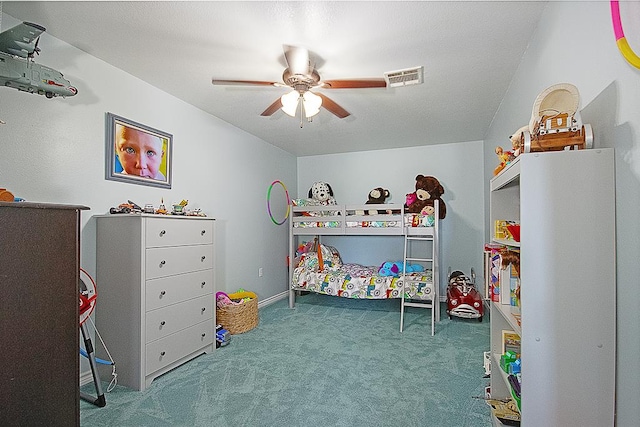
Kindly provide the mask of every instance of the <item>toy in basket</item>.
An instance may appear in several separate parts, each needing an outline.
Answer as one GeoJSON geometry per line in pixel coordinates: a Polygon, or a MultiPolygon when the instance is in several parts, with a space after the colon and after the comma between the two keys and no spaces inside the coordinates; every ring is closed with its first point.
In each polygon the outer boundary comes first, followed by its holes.
{"type": "Polygon", "coordinates": [[[477,318],[480,323],[483,317],[483,301],[480,293],[476,290],[475,283],[475,274],[473,269],[471,269],[471,275],[473,280],[460,271],[455,271],[449,274],[447,293],[447,312],[450,318],[453,316],[464,318],[477,318]]]}
{"type": "Polygon", "coordinates": [[[226,329],[231,334],[238,334],[246,332],[256,327],[259,321],[258,312],[258,299],[255,293],[242,290],[235,293],[229,294],[222,292],[216,292],[216,321],[226,329]]]}

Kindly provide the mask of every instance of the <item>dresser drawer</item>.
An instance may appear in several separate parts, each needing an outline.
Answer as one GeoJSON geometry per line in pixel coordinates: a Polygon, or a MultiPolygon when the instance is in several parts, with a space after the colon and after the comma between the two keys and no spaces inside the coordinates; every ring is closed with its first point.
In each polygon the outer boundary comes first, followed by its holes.
{"type": "Polygon", "coordinates": [[[151,279],[207,269],[213,269],[213,245],[198,245],[196,246],[180,246],[161,248],[156,248],[146,249],[146,279],[151,279]]]}
{"type": "Polygon", "coordinates": [[[145,320],[146,342],[148,343],[166,336],[201,322],[212,318],[214,309],[213,294],[185,301],[155,310],[147,312],[145,320]]]}
{"type": "Polygon", "coordinates": [[[201,244],[213,244],[213,230],[214,222],[209,220],[176,218],[148,218],[146,224],[146,248],[155,247],[188,245],[201,244]]]}
{"type": "Polygon", "coordinates": [[[155,279],[146,281],[146,296],[145,300],[147,312],[186,300],[213,293],[213,270],[204,270],[195,272],[155,279]]]}
{"type": "Polygon", "coordinates": [[[148,375],[204,347],[213,343],[213,318],[146,345],[146,364],[145,375],[148,375]]]}

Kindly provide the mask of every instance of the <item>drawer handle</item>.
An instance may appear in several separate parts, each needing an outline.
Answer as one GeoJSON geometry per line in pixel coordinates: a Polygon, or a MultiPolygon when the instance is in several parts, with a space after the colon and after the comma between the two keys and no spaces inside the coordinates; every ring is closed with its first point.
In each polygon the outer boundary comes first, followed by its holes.
{"type": "Polygon", "coordinates": [[[162,237],[166,234],[166,231],[165,230],[161,230],[159,234],[161,238],[162,237]]]}
{"type": "Polygon", "coordinates": [[[162,296],[166,295],[166,290],[165,292],[164,290],[160,292],[160,296],[162,297],[162,296]]]}
{"type": "Polygon", "coordinates": [[[201,259],[202,263],[206,258],[206,256],[202,256],[201,259]]]}
{"type": "Polygon", "coordinates": [[[206,333],[202,333],[201,336],[203,338],[207,337],[206,336],[206,333]]]}
{"type": "Polygon", "coordinates": [[[161,327],[165,325],[167,323],[165,321],[161,321],[160,323],[161,327]]]}
{"type": "Polygon", "coordinates": [[[162,268],[166,263],[165,259],[164,261],[163,259],[160,263],[160,268],[162,268]]]}
{"type": "Polygon", "coordinates": [[[202,230],[201,233],[201,235],[205,235],[206,231],[207,230],[202,230]]]}
{"type": "Polygon", "coordinates": [[[201,288],[204,288],[206,284],[206,283],[204,280],[201,284],[201,288]]]}
{"type": "Polygon", "coordinates": [[[204,307],[200,310],[204,313],[206,311],[206,307],[204,307]]]}
{"type": "Polygon", "coordinates": [[[164,351],[163,350],[160,354],[161,357],[165,356],[166,352],[164,351]]]}

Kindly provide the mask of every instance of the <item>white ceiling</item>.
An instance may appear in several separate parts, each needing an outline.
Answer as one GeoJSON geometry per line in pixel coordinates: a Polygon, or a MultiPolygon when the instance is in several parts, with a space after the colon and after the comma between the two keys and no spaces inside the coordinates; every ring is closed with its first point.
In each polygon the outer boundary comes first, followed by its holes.
{"type": "Polygon", "coordinates": [[[528,45],[546,2],[519,1],[430,1],[352,2],[300,1],[296,2],[264,1],[58,2],[5,2],[1,3],[4,12],[20,20],[34,22],[46,27],[48,33],[268,142],[298,156],[482,140],[528,45]],[[212,86],[211,78],[272,81],[280,81],[284,69],[283,44],[305,47],[318,56],[316,65],[322,79],[381,78],[384,72],[424,65],[424,84],[398,88],[352,89],[318,89],[352,114],[341,120],[324,109],[301,129],[299,120],[279,111],[269,117],[261,117],[260,113],[287,90],[275,87],[212,86]]]}

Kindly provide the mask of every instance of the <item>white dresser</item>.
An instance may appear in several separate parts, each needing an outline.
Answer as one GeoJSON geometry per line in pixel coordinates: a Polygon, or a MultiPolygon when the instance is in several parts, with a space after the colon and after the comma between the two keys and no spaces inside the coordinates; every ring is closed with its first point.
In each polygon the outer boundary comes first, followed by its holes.
{"type": "MultiPolygon", "coordinates": [[[[214,289],[214,222],[213,218],[199,217],[118,214],[96,216],[97,237],[96,276],[98,295],[96,310],[96,326],[116,363],[119,384],[138,390],[144,390],[157,377],[197,356],[214,350],[215,320],[214,289]]],[[[102,358],[108,357],[98,344],[96,354],[102,358]]],[[[101,378],[108,378],[111,370],[101,370],[101,378]]]]}

